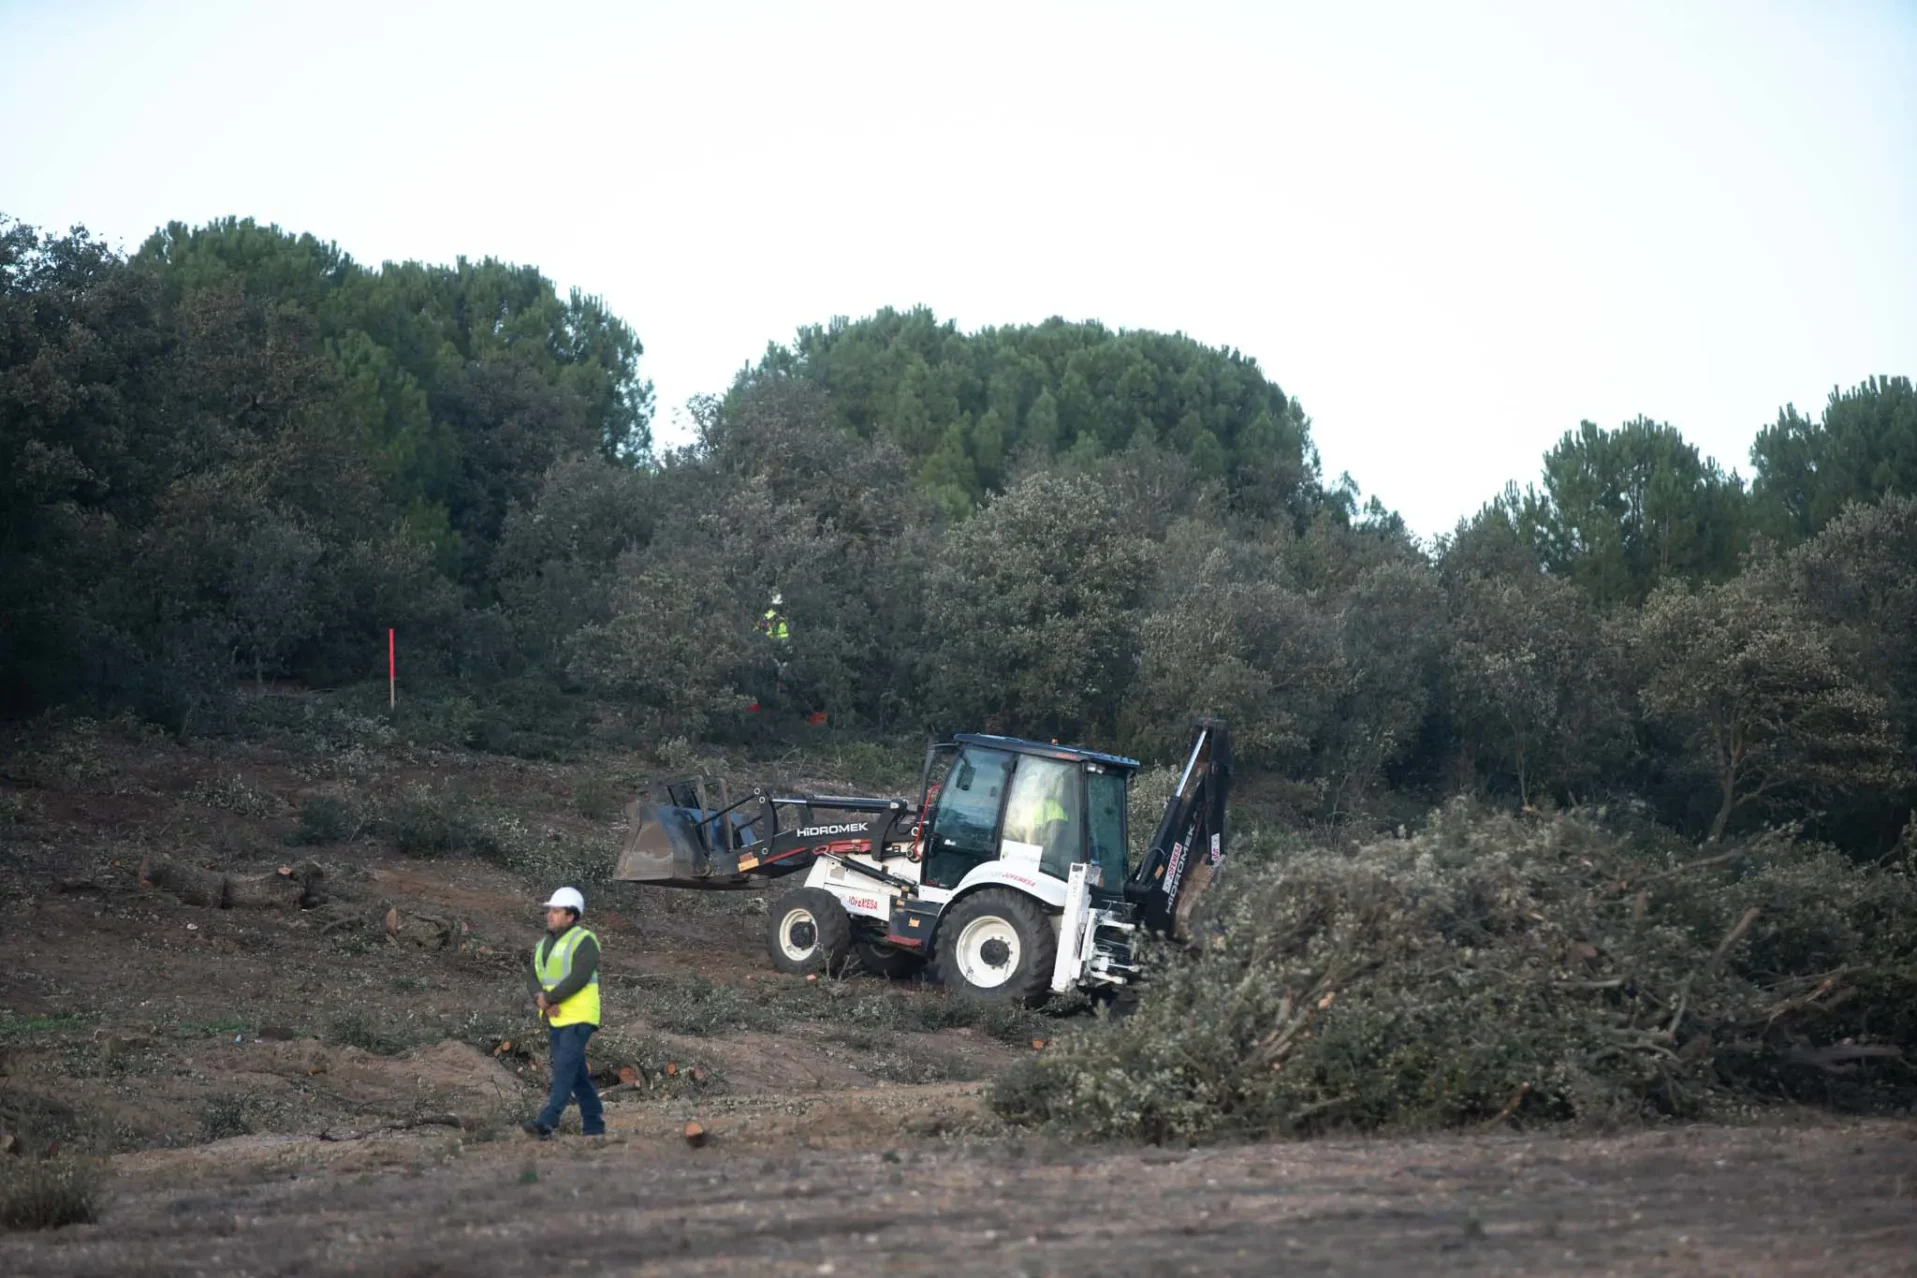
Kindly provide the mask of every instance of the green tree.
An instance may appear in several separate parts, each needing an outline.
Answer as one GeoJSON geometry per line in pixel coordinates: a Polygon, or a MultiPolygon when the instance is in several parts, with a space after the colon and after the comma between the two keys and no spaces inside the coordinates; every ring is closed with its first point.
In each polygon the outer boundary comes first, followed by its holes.
{"type": "Polygon", "coordinates": [[[1775,423],[1760,432],[1750,451],[1755,474],[1752,495],[1759,525],[1766,533],[1790,545],[1815,535],[1851,502],[1872,502],[1892,494],[1917,495],[1917,393],[1908,377],[1876,377],[1848,391],[1833,390],[1821,420],[1814,424],[1787,405],[1775,423]]]}
{"type": "Polygon", "coordinates": [[[1671,578],[1722,581],[1736,574],[1745,544],[1744,489],[1736,474],[1727,476],[1670,427],[1640,417],[1608,433],[1588,421],[1564,437],[1544,459],[1543,492],[1527,494],[1521,514],[1522,525],[1546,567],[1584,586],[1601,604],[1640,603],[1658,583],[1671,578]]]}
{"type": "Polygon", "coordinates": [[[659,736],[697,737],[713,718],[741,711],[750,699],[739,687],[738,673],[748,660],[751,621],[744,598],[721,590],[687,588],[688,580],[720,581],[718,557],[708,552],[683,554],[673,564],[637,551],[626,554],[619,570],[609,619],[586,624],[570,639],[570,672],[595,691],[626,704],[640,727],[659,736]]]}
{"type": "Polygon", "coordinates": [[[1435,572],[1423,559],[1407,557],[1366,568],[1338,601],[1335,617],[1338,648],[1345,673],[1341,695],[1323,731],[1323,772],[1332,786],[1331,812],[1335,815],[1361,808],[1393,768],[1412,757],[1437,700],[1446,634],[1445,598],[1435,572]]]}
{"type": "Polygon", "coordinates": [[[517,647],[533,665],[557,669],[572,635],[586,625],[610,619],[614,570],[624,553],[648,546],[657,520],[653,476],[590,454],[573,454],[550,465],[530,501],[514,504],[506,515],[493,565],[496,588],[514,628],[517,647]]]}
{"type": "Polygon", "coordinates": [[[1843,510],[1812,539],[1792,552],[1783,564],[1793,594],[1814,617],[1837,630],[1850,666],[1888,698],[1896,718],[1917,745],[1917,496],[1890,495],[1878,504],[1855,503],[1843,510]]]}
{"type": "Polygon", "coordinates": [[[1175,526],[1158,553],[1156,588],[1139,624],[1139,665],[1124,704],[1123,739],[1147,758],[1168,759],[1189,742],[1191,718],[1198,713],[1230,717],[1238,756],[1255,765],[1299,769],[1306,763],[1312,742],[1330,716],[1344,680],[1334,623],[1282,583],[1278,547],[1236,541],[1216,525],[1186,519],[1175,526]]]}
{"type": "Polygon", "coordinates": [[[1446,581],[1455,583],[1471,577],[1529,577],[1543,566],[1524,520],[1524,496],[1513,482],[1472,516],[1460,520],[1452,532],[1441,538],[1435,548],[1437,562],[1446,581]]]}
{"type": "Polygon", "coordinates": [[[950,533],[926,581],[923,698],[930,715],[947,726],[1013,730],[1048,736],[1086,737],[1111,726],[1132,670],[1148,550],[1130,530],[1128,516],[1107,490],[1089,477],[1040,473],[1023,480],[950,533]]]}
{"type": "Polygon", "coordinates": [[[1675,583],[1656,591],[1643,610],[1639,633],[1648,673],[1641,697],[1648,719],[1682,733],[1691,762],[1712,779],[1715,801],[1708,838],[1718,840],[1738,812],[1761,800],[1802,805],[1835,793],[1878,790],[1899,780],[1897,745],[1887,722],[1884,705],[1840,659],[1829,632],[1813,618],[1748,578],[1690,592],[1675,583]]]}
{"type": "Polygon", "coordinates": [[[1260,515],[1278,514],[1302,523],[1326,504],[1303,411],[1237,351],[1207,348],[1182,335],[1113,331],[1095,323],[1073,324],[1057,318],[1038,325],[988,329],[965,335],[920,307],[802,329],[788,347],[775,346],[735,384],[735,394],[769,378],[799,378],[828,393],[831,422],[860,437],[888,436],[919,466],[919,483],[954,514],[966,512],[1008,479],[1004,457],[1073,455],[1085,463],[1139,444],[1154,444],[1189,458],[1198,474],[1225,480],[1260,515]]]}
{"type": "Polygon", "coordinates": [[[1627,728],[1624,669],[1588,596],[1566,581],[1536,572],[1524,577],[1469,577],[1452,585],[1449,633],[1443,661],[1450,712],[1465,754],[1479,774],[1510,779],[1520,806],[1529,806],[1543,793],[1575,799],[1616,771],[1603,765],[1627,728]]]}

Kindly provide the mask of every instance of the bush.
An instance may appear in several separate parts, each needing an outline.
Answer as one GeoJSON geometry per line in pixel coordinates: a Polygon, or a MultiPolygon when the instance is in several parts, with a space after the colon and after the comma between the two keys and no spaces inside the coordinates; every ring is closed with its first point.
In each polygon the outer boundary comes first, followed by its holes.
{"type": "Polygon", "coordinates": [[[241,817],[260,818],[272,815],[281,810],[279,800],[253,786],[241,777],[234,776],[196,783],[188,793],[188,799],[201,805],[218,809],[241,817]]]}
{"type": "Polygon", "coordinates": [[[618,818],[625,807],[637,793],[637,787],[606,775],[591,775],[582,780],[573,788],[572,799],[574,810],[590,821],[605,822],[618,818]]]}
{"type": "Polygon", "coordinates": [[[96,1219],[98,1172],[93,1164],[70,1157],[43,1158],[0,1158],[0,1227],[9,1230],[36,1230],[90,1222],[96,1219]]]}
{"type": "Polygon", "coordinates": [[[1083,1035],[999,1084],[993,1102],[1003,1116],[1110,1136],[1156,1141],[1317,1130],[1333,1124],[1365,1129],[1443,1126],[1497,1119],[1611,1121],[1704,1114],[1727,1100],[1823,1093],[1832,1073],[1878,1083],[1909,1077],[1897,1054],[1917,1050],[1917,881],[1900,872],[1859,868],[1831,851],[1771,834],[1709,856],[1667,834],[1618,835],[1583,814],[1531,820],[1483,813],[1458,802],[1410,839],[1385,839],[1352,851],[1295,852],[1266,877],[1215,891],[1193,952],[1155,951],[1155,972],[1134,1016],[1083,1035]]]}
{"type": "Polygon", "coordinates": [[[411,1045],[405,1037],[377,1026],[364,1015],[357,1012],[344,1012],[335,1015],[330,1021],[326,1037],[327,1041],[336,1045],[357,1048],[377,1055],[398,1056],[411,1045]]]}
{"type": "Polygon", "coordinates": [[[465,795],[420,785],[411,787],[383,818],[382,829],[398,850],[409,855],[428,858],[452,855],[468,855],[483,858],[539,883],[570,883],[583,888],[603,883],[610,876],[618,851],[608,835],[582,841],[548,831],[542,836],[529,829],[516,813],[500,805],[478,801],[465,795]]]}
{"type": "Polygon", "coordinates": [[[284,839],[288,844],[300,846],[351,842],[366,826],[367,818],[355,805],[341,798],[321,795],[301,801],[296,828],[284,839]]]}
{"type": "Polygon", "coordinates": [[[478,805],[465,795],[436,791],[425,785],[411,786],[389,813],[385,824],[396,847],[405,854],[423,857],[468,853],[498,859],[504,851],[496,831],[485,818],[478,805]]]}
{"type": "Polygon", "coordinates": [[[202,1108],[201,1117],[202,1136],[209,1142],[232,1137],[250,1134],[253,1129],[246,1115],[245,1098],[222,1094],[209,1099],[202,1108]]]}

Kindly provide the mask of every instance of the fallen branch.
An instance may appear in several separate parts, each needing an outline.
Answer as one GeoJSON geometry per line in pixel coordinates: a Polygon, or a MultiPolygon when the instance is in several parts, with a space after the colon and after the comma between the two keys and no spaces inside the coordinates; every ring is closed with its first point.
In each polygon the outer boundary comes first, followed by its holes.
{"type": "Polygon", "coordinates": [[[1688,862],[1637,881],[1639,887],[1681,875],[1691,871],[1722,863],[1747,855],[1748,849],[1740,848],[1694,861],[1688,862]]]}
{"type": "Polygon", "coordinates": [[[1486,1122],[1485,1126],[1489,1127],[1498,1125],[1511,1117],[1531,1090],[1531,1084],[1525,1080],[1519,1087],[1512,1097],[1498,1113],[1486,1122]]]}
{"type": "Polygon", "coordinates": [[[413,1130],[423,1127],[448,1127],[463,1129],[471,1125],[456,1115],[448,1113],[416,1116],[412,1118],[390,1122],[363,1131],[334,1134],[330,1129],[322,1129],[315,1137],[320,1140],[331,1143],[355,1141],[381,1135],[413,1130]]]}
{"type": "Polygon", "coordinates": [[[1903,1051],[1897,1046],[1880,1044],[1840,1044],[1818,1049],[1793,1049],[1784,1054],[1784,1060],[1818,1069],[1828,1074],[1841,1075],[1855,1072],[1851,1062],[1870,1059],[1903,1059],[1903,1051]]]}
{"type": "Polygon", "coordinates": [[[1750,906],[1743,914],[1737,922],[1722,939],[1713,953],[1710,962],[1714,966],[1726,953],[1744,934],[1760,915],[1760,907],[1750,906]]]}

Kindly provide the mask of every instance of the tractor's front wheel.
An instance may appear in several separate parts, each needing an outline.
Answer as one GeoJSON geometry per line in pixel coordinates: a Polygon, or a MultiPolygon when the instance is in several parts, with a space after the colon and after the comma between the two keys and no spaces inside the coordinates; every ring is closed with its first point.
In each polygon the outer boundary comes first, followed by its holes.
{"type": "Polygon", "coordinates": [[[852,931],[850,918],[839,899],[821,888],[804,887],[791,891],[774,904],[768,915],[767,944],[772,963],[778,970],[789,974],[838,973],[852,950],[852,931]]]}
{"type": "Polygon", "coordinates": [[[939,982],[949,989],[980,1001],[1034,1004],[1048,996],[1057,953],[1057,935],[1044,909],[1033,899],[1007,889],[986,889],[960,900],[938,924],[934,970],[939,982]]]}

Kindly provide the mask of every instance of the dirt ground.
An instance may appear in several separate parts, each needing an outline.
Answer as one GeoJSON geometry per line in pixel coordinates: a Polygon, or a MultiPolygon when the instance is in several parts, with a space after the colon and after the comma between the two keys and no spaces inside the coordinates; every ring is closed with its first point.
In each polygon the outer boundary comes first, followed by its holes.
{"type": "MultiPolygon", "coordinates": [[[[0,907],[11,961],[0,967],[0,1132],[22,1137],[25,1157],[77,1153],[102,1169],[95,1223],[0,1235],[0,1274],[622,1273],[1624,1273],[1917,1275],[1917,1123],[1780,1112],[1761,1125],[1642,1131],[1604,1137],[1494,1132],[1426,1140],[1323,1140],[1189,1151],[1064,1145],[1002,1127],[982,1101],[991,1077],[1034,1049],[1022,1024],[964,1022],[935,988],[860,978],[813,986],[772,972],[758,939],[764,910],[750,893],[702,896],[622,886],[597,892],[590,920],[605,942],[607,1022],[591,1061],[608,1084],[609,1137],[535,1143],[516,1130],[543,1094],[544,1046],[520,985],[520,957],[535,937],[543,849],[607,849],[618,835],[617,815],[575,796],[630,784],[644,764],[621,759],[566,766],[414,751],[367,760],[307,746],[183,745],[86,726],[0,744],[0,907]],[[510,827],[513,856],[403,857],[391,839],[353,831],[336,843],[288,848],[301,804],[328,795],[389,811],[422,795],[455,795],[510,827]],[[140,881],[139,865],[157,856],[218,875],[259,876],[297,857],[321,863],[330,897],[312,909],[209,909],[140,881]],[[679,1137],[688,1118],[713,1133],[701,1149],[679,1137]]],[[[1036,1029],[1045,1041],[1081,1028],[1063,1020],[1036,1029]]]]}
{"type": "Polygon", "coordinates": [[[1891,1275],[1917,1274],[1917,1143],[1908,1124],[1875,1123],[1739,1129],[1701,1128],[1593,1140],[1501,1135],[1424,1141],[1322,1142],[1183,1151],[1091,1150],[905,1133],[903,1122],[938,1115],[961,1121],[965,1099],[945,1089],[896,1087],[795,1108],[767,1105],[716,1123],[718,1141],[698,1151],[673,1142],[674,1116],[642,1103],[616,1107],[609,1139],[462,1145],[457,1139],[408,1137],[319,1150],[312,1141],[242,1138],[197,1151],[123,1156],[103,1223],[0,1239],[0,1268],[9,1274],[455,1274],[563,1272],[687,1274],[1250,1274],[1601,1273],[1891,1275]]]}

